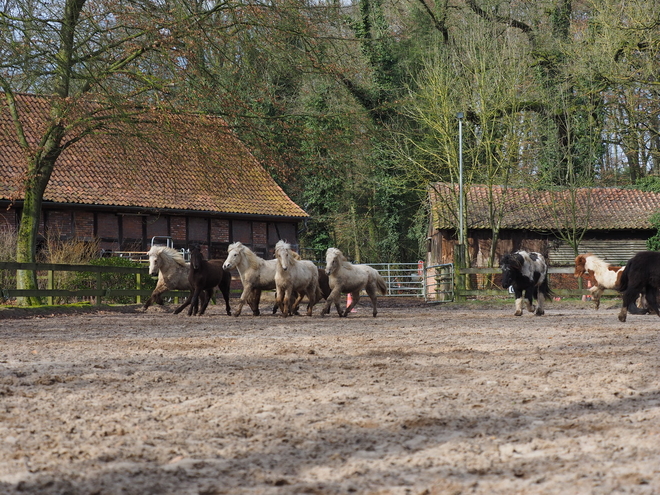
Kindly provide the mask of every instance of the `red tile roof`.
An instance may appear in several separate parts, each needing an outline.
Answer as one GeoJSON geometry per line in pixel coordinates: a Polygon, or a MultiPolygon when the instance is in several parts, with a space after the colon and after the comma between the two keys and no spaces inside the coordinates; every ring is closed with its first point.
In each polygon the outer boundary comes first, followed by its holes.
{"type": "MultiPolygon", "coordinates": [[[[217,117],[152,113],[141,116],[140,126],[113,124],[113,130],[99,131],[82,139],[63,152],[58,161],[44,195],[44,200],[53,202],[199,211],[238,214],[303,218],[309,216],[285,194],[254,156],[232,132],[223,120],[217,117]]],[[[26,165],[23,153],[19,147],[6,104],[0,104],[0,199],[16,199],[23,196],[17,190],[26,165]]],[[[36,145],[39,127],[44,125],[49,108],[48,100],[39,96],[19,95],[19,108],[28,123],[27,134],[31,144],[36,145]]]]}
{"type": "MultiPolygon", "coordinates": [[[[527,188],[504,188],[500,186],[492,186],[493,204],[503,205],[502,229],[519,229],[543,231],[557,230],[565,226],[571,225],[571,216],[575,213],[575,224],[580,225],[587,223],[589,230],[639,230],[654,229],[649,220],[653,213],[660,211],[660,193],[645,192],[633,189],[605,188],[576,188],[572,196],[570,191],[544,191],[527,188]],[[575,203],[579,208],[570,207],[575,203]]],[[[434,227],[441,230],[457,228],[458,220],[458,186],[445,183],[437,183],[430,190],[430,198],[432,206],[432,219],[434,227]]],[[[466,198],[465,207],[467,214],[466,229],[491,229],[488,212],[488,187],[481,185],[465,186],[466,198]]]]}

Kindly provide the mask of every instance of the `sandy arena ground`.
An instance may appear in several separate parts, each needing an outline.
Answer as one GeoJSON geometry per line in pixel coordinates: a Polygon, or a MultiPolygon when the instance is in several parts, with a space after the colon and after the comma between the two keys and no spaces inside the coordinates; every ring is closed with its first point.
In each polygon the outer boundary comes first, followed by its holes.
{"type": "Polygon", "coordinates": [[[269,315],[253,317],[249,308],[238,318],[225,316],[220,304],[201,317],[171,314],[173,307],[51,315],[20,317],[13,310],[0,312],[0,494],[201,494],[394,494],[398,495],[481,494],[660,494],[660,318],[630,315],[626,323],[618,322],[616,302],[605,302],[598,312],[587,303],[551,303],[544,317],[513,317],[513,302],[505,306],[492,304],[434,305],[385,298],[375,320],[367,302],[347,318],[317,316],[285,318],[269,315]]]}

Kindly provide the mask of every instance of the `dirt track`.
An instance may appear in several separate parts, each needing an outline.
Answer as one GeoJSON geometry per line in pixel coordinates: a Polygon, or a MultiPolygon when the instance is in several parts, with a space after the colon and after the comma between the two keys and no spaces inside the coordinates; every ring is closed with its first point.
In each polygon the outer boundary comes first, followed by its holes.
{"type": "Polygon", "coordinates": [[[654,316],[630,316],[625,324],[617,320],[618,309],[607,303],[597,313],[587,305],[550,303],[544,317],[513,317],[513,307],[403,305],[386,299],[375,320],[367,304],[348,317],[297,317],[251,316],[249,309],[239,318],[224,316],[221,306],[212,306],[207,317],[175,316],[160,308],[125,314],[114,312],[0,320],[0,493],[15,494],[382,494],[660,494],[660,320],[654,316]]]}

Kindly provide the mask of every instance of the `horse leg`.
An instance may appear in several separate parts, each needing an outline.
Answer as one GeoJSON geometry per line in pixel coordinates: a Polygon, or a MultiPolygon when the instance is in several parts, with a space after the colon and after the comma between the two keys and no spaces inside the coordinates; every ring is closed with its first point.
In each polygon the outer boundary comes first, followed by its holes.
{"type": "Polygon", "coordinates": [[[540,316],[544,315],[544,303],[545,297],[543,293],[539,290],[538,289],[537,296],[537,307],[535,315],[540,316]]]}
{"type": "Polygon", "coordinates": [[[625,322],[627,318],[628,308],[630,304],[635,302],[637,298],[639,293],[641,292],[640,288],[634,287],[629,287],[622,293],[622,307],[618,316],[619,321],[625,322]]]}
{"type": "Polygon", "coordinates": [[[249,301],[250,307],[252,311],[254,316],[260,316],[260,310],[259,308],[261,295],[262,293],[261,289],[252,289],[252,294],[249,301]]]}
{"type": "MultiPolygon", "coordinates": [[[[294,301],[290,305],[289,310],[289,314],[293,316],[294,315],[299,315],[298,309],[301,302],[304,297],[305,293],[299,293],[295,291],[292,291],[290,301],[288,302],[294,301]]],[[[309,303],[308,305],[308,314],[309,312],[309,303]]]]}
{"type": "Polygon", "coordinates": [[[280,311],[284,317],[288,316],[289,315],[284,313],[285,291],[282,289],[278,287],[276,290],[276,304],[280,311]]]}
{"type": "Polygon", "coordinates": [[[236,317],[240,316],[243,307],[247,300],[250,305],[249,298],[252,292],[252,286],[246,285],[243,290],[238,302],[238,306],[234,313],[235,318],[236,317]]]}
{"type": "Polygon", "coordinates": [[[359,290],[350,293],[352,297],[352,301],[350,305],[346,307],[346,308],[343,314],[344,317],[347,317],[351,310],[356,306],[359,301],[360,297],[360,290],[358,289],[359,290]]]}
{"type": "Polygon", "coordinates": [[[154,303],[161,305],[163,304],[161,294],[167,290],[167,288],[160,290],[159,291],[159,287],[156,287],[149,298],[145,303],[143,308],[144,310],[148,309],[149,306],[154,303]]]}
{"type": "Polygon", "coordinates": [[[196,315],[199,307],[199,296],[200,290],[196,288],[193,293],[188,311],[188,316],[196,315]]]}
{"type": "Polygon", "coordinates": [[[226,304],[226,314],[231,317],[231,309],[229,301],[230,299],[230,287],[226,287],[221,289],[222,294],[226,304]]]}
{"type": "Polygon", "coordinates": [[[296,299],[296,302],[294,303],[290,309],[291,315],[300,315],[299,310],[299,306],[304,296],[302,292],[299,296],[296,291],[293,291],[292,296],[292,297],[296,299]]]}
{"type": "Polygon", "coordinates": [[[147,310],[150,306],[152,304],[155,302],[156,302],[156,298],[155,293],[151,293],[153,294],[148,298],[143,307],[144,310],[147,310]]]}
{"type": "Polygon", "coordinates": [[[605,289],[606,288],[600,285],[597,285],[589,289],[590,293],[591,291],[592,298],[595,304],[595,309],[598,310],[600,305],[600,300],[603,293],[605,289]]]}
{"type": "MultiPolygon", "coordinates": [[[[313,312],[313,308],[318,301],[317,294],[316,286],[311,287],[307,287],[306,294],[308,298],[307,313],[306,311],[307,316],[312,316],[313,312]]],[[[293,310],[295,314],[299,315],[298,308],[304,296],[302,292],[297,300],[293,310]]]]}
{"type": "Polygon", "coordinates": [[[536,288],[529,288],[525,290],[525,300],[526,308],[528,312],[534,312],[535,308],[533,303],[533,299],[535,294],[535,291],[539,289],[536,288]]]}
{"type": "Polygon", "coordinates": [[[656,289],[649,284],[646,288],[646,294],[645,294],[647,305],[649,310],[653,312],[660,317],[660,312],[658,308],[658,305],[656,293],[657,289],[656,289]]]}
{"type": "Polygon", "coordinates": [[[331,292],[326,299],[326,302],[321,312],[321,316],[326,315],[324,314],[329,314],[331,304],[334,304],[340,317],[342,314],[339,304],[339,300],[341,293],[339,289],[335,287],[331,292]]]}
{"type": "Polygon", "coordinates": [[[286,318],[291,314],[292,309],[294,306],[293,302],[295,297],[297,299],[296,293],[291,288],[287,288],[283,293],[283,297],[282,304],[281,308],[282,316],[286,318]]]}
{"type": "Polygon", "coordinates": [[[179,313],[189,305],[191,304],[192,295],[192,291],[191,293],[187,298],[182,305],[177,308],[174,312],[174,314],[178,314],[179,313]]]}
{"type": "Polygon", "coordinates": [[[377,296],[376,289],[374,288],[370,288],[367,292],[368,296],[370,297],[373,309],[373,317],[377,317],[377,296]]]}
{"type": "Polygon", "coordinates": [[[201,292],[200,295],[200,299],[202,303],[200,313],[199,311],[199,316],[203,315],[212,297],[214,292],[214,288],[210,288],[212,289],[207,289],[201,292]]]}
{"type": "Polygon", "coordinates": [[[515,300],[515,311],[514,316],[522,316],[523,313],[522,308],[523,294],[521,290],[514,288],[515,300]]]}

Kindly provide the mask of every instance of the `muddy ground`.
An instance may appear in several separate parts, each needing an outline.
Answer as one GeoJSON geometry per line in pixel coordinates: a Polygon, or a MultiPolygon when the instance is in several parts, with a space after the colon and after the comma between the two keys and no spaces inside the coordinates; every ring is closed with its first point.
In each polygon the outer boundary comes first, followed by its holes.
{"type": "Polygon", "coordinates": [[[587,303],[556,302],[548,306],[545,317],[513,317],[513,304],[434,305],[385,298],[375,320],[367,303],[347,318],[314,316],[285,318],[269,315],[253,318],[249,309],[238,318],[225,316],[220,304],[201,317],[171,314],[173,307],[118,310],[54,315],[4,311],[0,320],[0,493],[7,494],[402,494],[660,494],[660,320],[655,316],[629,316],[627,323],[618,322],[615,302],[605,303],[598,312],[587,303]]]}

